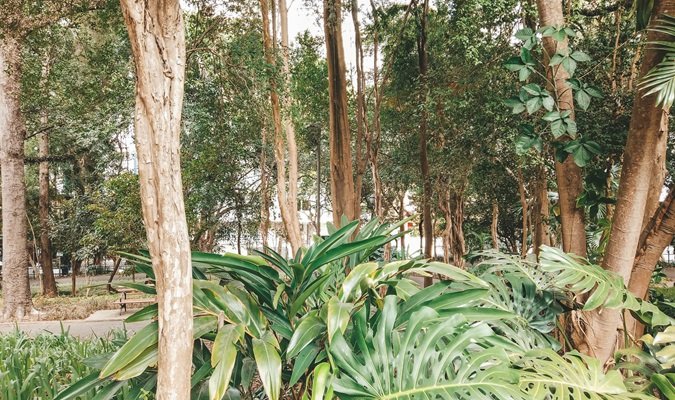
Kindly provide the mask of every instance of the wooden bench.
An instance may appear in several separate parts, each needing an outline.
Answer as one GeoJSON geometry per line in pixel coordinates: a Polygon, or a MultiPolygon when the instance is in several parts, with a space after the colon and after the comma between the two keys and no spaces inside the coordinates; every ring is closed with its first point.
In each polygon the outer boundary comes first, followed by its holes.
{"type": "Polygon", "coordinates": [[[155,297],[144,298],[136,296],[142,295],[144,293],[134,289],[122,288],[117,290],[120,294],[120,299],[114,302],[114,304],[119,304],[120,308],[120,315],[127,311],[127,304],[149,304],[157,302],[155,297]]]}

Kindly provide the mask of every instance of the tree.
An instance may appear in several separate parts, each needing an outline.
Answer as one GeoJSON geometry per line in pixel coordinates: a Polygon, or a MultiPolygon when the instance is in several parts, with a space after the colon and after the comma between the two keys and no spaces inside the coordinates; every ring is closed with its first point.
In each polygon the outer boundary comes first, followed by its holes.
{"type": "MultiPolygon", "coordinates": [[[[555,167],[559,198],[562,234],[562,242],[564,251],[573,253],[583,257],[587,255],[584,215],[584,209],[577,206],[577,199],[583,191],[583,181],[581,168],[575,162],[571,154],[566,156],[563,162],[556,161],[555,167]]],[[[574,104],[573,93],[567,81],[570,77],[570,73],[559,64],[549,68],[548,72],[553,81],[552,90],[556,93],[558,108],[562,111],[570,111],[570,120],[574,121],[574,104]]],[[[537,0],[537,5],[541,27],[564,27],[565,23],[562,7],[562,0],[537,0]]],[[[543,42],[547,54],[544,61],[545,65],[549,65],[551,57],[557,53],[567,52],[567,40],[557,41],[551,37],[544,37],[543,42]]]]}
{"type": "MultiPolygon", "coordinates": [[[[618,274],[629,285],[641,235],[643,231],[645,218],[651,219],[652,215],[645,215],[645,211],[654,210],[654,205],[648,204],[653,191],[658,189],[659,194],[661,186],[652,184],[652,177],[660,175],[656,169],[655,155],[663,153],[665,144],[664,136],[668,136],[667,117],[669,113],[656,103],[657,94],[647,94],[644,89],[639,89],[635,96],[627,141],[625,147],[621,177],[610,237],[603,262],[603,267],[618,274]]],[[[617,335],[621,317],[619,312],[614,310],[605,310],[590,315],[588,347],[592,354],[603,362],[610,358],[616,345],[617,335]]],[[[644,77],[661,62],[665,53],[657,46],[648,46],[644,52],[639,76],[644,77]]],[[[657,23],[657,16],[675,13],[675,1],[662,0],[654,2],[651,21],[652,26],[657,23]]],[[[647,36],[649,43],[667,39],[667,35],[651,28],[647,36]]],[[[649,281],[650,277],[642,275],[640,279],[649,281]]],[[[639,283],[644,287],[644,282],[639,283]]]]}
{"type": "Polygon", "coordinates": [[[342,215],[346,216],[350,220],[360,219],[360,199],[356,199],[351,147],[351,134],[349,125],[346,80],[346,73],[341,24],[341,0],[323,0],[323,15],[326,49],[326,55],[328,66],[329,92],[330,163],[331,195],[334,223],[339,226],[342,215]]]}
{"type": "Polygon", "coordinates": [[[192,282],[189,238],[183,196],[180,165],[180,138],[185,69],[185,36],[182,13],[178,0],[161,0],[154,2],[138,2],[131,0],[121,0],[122,9],[130,40],[135,62],[136,82],[136,106],[135,135],[138,158],[143,216],[153,268],[155,273],[158,298],[158,366],[157,399],[189,399],[191,386],[192,329],[192,282]]]}
{"type": "MultiPolygon", "coordinates": [[[[288,111],[290,105],[289,96],[284,96],[286,112],[282,117],[281,102],[279,98],[277,80],[274,69],[276,62],[275,58],[276,38],[270,34],[269,9],[267,0],[260,0],[263,28],[263,42],[265,57],[270,69],[269,79],[270,102],[272,110],[272,120],[274,132],[274,152],[277,169],[277,191],[280,209],[287,237],[295,254],[299,250],[302,242],[299,224],[297,199],[298,183],[298,168],[297,147],[295,137],[295,130],[288,111]],[[288,153],[288,175],[286,167],[286,157],[288,153]]],[[[287,7],[284,0],[280,0],[279,6],[280,10],[283,64],[282,69],[286,83],[290,81],[290,74],[287,7]]]]}

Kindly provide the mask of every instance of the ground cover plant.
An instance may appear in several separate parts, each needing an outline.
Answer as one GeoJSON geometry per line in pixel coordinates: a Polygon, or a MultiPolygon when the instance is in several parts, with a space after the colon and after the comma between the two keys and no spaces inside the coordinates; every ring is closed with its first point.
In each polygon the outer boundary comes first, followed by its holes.
{"type": "MultiPolygon", "coordinates": [[[[271,250],[251,256],[193,253],[195,347],[193,356],[192,397],[198,399],[247,398],[291,399],[356,398],[391,399],[438,397],[452,399],[648,399],[668,396],[673,384],[671,331],[645,341],[646,350],[660,367],[648,374],[626,361],[606,371],[598,361],[576,352],[558,353],[561,347],[552,334],[559,316],[572,310],[591,311],[599,307],[624,309],[654,326],[669,326],[673,321],[656,307],[630,294],[618,276],[552,247],[544,247],[537,263],[491,251],[480,254],[480,261],[468,271],[446,264],[422,259],[387,262],[370,259],[377,249],[396,238],[397,225],[370,222],[357,231],[357,223],[348,224],[288,260],[271,250]],[[417,281],[426,275],[438,278],[434,284],[423,289],[417,281]],[[628,371],[641,379],[623,379],[628,371]],[[583,304],[576,299],[585,293],[587,297],[583,304]]],[[[94,373],[60,394],[56,399],[70,399],[94,389],[111,394],[122,388],[151,389],[156,382],[157,340],[156,304],[130,315],[128,321],[151,320],[94,373]]],[[[148,257],[141,255],[129,256],[151,276],[148,257]]],[[[132,285],[150,293],[153,286],[132,285]]]]}

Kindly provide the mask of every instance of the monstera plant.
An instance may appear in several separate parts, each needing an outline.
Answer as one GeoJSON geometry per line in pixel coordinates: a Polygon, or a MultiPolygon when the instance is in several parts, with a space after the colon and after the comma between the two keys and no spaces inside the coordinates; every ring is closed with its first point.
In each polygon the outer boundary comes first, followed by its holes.
{"type": "MultiPolygon", "coordinates": [[[[627,385],[618,370],[606,371],[595,360],[576,353],[558,354],[559,345],[552,335],[558,315],[569,309],[624,308],[658,326],[672,323],[652,305],[631,295],[617,276],[553,248],[543,248],[539,264],[495,252],[480,253],[480,262],[468,271],[446,264],[423,259],[388,262],[377,259],[377,250],[399,235],[392,234],[401,224],[383,224],[373,221],[358,228],[355,222],[345,224],[288,260],[270,249],[251,256],[193,253],[194,287],[194,340],[192,395],[194,399],[254,398],[283,399],[364,398],[389,399],[437,398],[452,399],[624,399],[651,398],[659,387],[627,385]],[[436,283],[423,289],[419,283],[424,276],[434,276],[436,283]],[[581,293],[587,293],[585,304],[575,303],[581,293]]],[[[148,325],[133,336],[123,347],[100,362],[100,371],[64,390],[56,399],[71,399],[95,389],[99,398],[114,398],[124,386],[127,393],[151,393],[156,384],[157,342],[156,304],[132,314],[127,321],[149,321],[148,325]]],[[[126,255],[151,277],[148,255],[126,255]]],[[[151,294],[152,286],[132,285],[151,294]]]]}

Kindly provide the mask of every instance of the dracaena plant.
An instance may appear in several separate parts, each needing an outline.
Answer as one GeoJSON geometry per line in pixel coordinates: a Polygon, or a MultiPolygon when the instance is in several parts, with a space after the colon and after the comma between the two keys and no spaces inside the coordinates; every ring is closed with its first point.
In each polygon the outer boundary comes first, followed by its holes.
{"type": "MultiPolygon", "coordinates": [[[[669,319],[630,294],[617,276],[552,248],[543,248],[540,264],[493,252],[481,253],[482,261],[469,271],[429,260],[377,261],[369,259],[375,250],[396,236],[391,234],[399,225],[367,224],[355,235],[356,223],[348,224],[289,260],[272,252],[250,256],[193,253],[195,275],[194,314],[193,399],[248,398],[371,398],[386,399],[436,397],[455,399],[549,399],[556,393],[578,394],[591,399],[649,397],[628,391],[617,371],[606,373],[592,360],[573,352],[560,357],[554,350],[559,346],[551,335],[557,315],[570,308],[620,307],[630,309],[658,324],[670,323],[669,319]],[[419,276],[434,276],[440,280],[425,289],[418,284],[419,276]],[[586,303],[578,304],[573,301],[580,293],[590,293],[586,303]]],[[[156,383],[157,341],[157,322],[150,322],[102,365],[101,370],[61,393],[58,399],[74,398],[95,388],[111,396],[123,386],[151,391],[156,383]]],[[[155,319],[156,307],[151,305],[131,316],[129,320],[155,319]]],[[[134,256],[139,268],[151,274],[146,257],[134,256]]]]}
{"type": "Polygon", "coordinates": [[[513,114],[526,114],[515,144],[517,153],[523,155],[531,151],[542,152],[549,142],[555,149],[556,158],[562,162],[571,154],[577,166],[583,167],[596,155],[601,153],[600,145],[585,137],[580,131],[569,107],[561,107],[560,100],[561,93],[554,90],[556,81],[564,70],[569,76],[567,83],[568,89],[574,92],[575,111],[587,111],[593,98],[602,98],[602,93],[598,88],[583,80],[583,76],[576,75],[578,65],[592,60],[584,51],[557,45],[565,41],[571,41],[578,36],[572,28],[548,26],[535,31],[530,28],[525,28],[518,31],[515,36],[520,42],[520,54],[508,59],[505,64],[506,68],[517,73],[522,85],[517,95],[505,100],[505,104],[512,109],[513,114]],[[548,37],[556,43],[556,52],[549,55],[542,43],[542,37],[548,37]]]}

